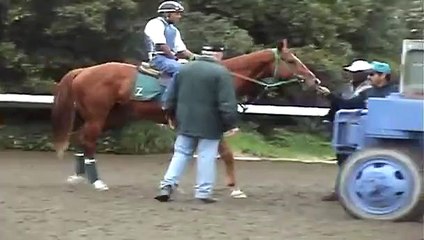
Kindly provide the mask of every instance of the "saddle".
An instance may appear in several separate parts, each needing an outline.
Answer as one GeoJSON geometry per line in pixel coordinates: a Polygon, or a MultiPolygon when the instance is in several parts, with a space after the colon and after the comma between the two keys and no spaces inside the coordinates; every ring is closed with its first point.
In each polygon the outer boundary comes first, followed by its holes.
{"type": "Polygon", "coordinates": [[[160,71],[156,69],[147,62],[140,62],[142,63],[138,66],[138,70],[142,73],[144,73],[157,78],[161,77],[162,74],[164,74],[160,71]]]}
{"type": "MultiPolygon", "coordinates": [[[[150,63],[146,62],[141,62],[141,63],[138,67],[139,72],[147,74],[156,78],[166,77],[168,76],[164,73],[154,68],[150,63]]],[[[188,61],[183,59],[179,59],[178,62],[182,63],[180,64],[184,64],[188,63],[188,61]]]]}

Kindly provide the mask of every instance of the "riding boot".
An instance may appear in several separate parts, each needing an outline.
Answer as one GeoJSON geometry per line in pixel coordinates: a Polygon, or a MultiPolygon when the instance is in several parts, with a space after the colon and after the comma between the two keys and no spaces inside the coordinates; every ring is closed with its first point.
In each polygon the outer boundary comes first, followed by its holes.
{"type": "Polygon", "coordinates": [[[342,167],[349,155],[347,154],[336,154],[337,163],[339,168],[338,171],[335,183],[334,191],[333,191],[327,195],[326,194],[323,198],[322,196],[322,201],[336,201],[338,200],[337,187],[340,175],[340,171],[342,167]]]}
{"type": "Polygon", "coordinates": [[[337,201],[338,199],[338,197],[335,191],[332,192],[326,195],[321,198],[322,201],[337,201]]]}
{"type": "Polygon", "coordinates": [[[338,181],[339,177],[340,169],[339,169],[335,183],[334,188],[334,190],[328,194],[322,197],[321,200],[324,201],[338,201],[338,197],[337,190],[338,181]]]}

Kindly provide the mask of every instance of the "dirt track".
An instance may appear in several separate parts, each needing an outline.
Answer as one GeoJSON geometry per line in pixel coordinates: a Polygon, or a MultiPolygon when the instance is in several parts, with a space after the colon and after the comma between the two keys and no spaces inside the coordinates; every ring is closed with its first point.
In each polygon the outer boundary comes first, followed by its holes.
{"type": "Polygon", "coordinates": [[[52,153],[16,152],[0,152],[0,240],[44,240],[57,239],[78,240],[82,239],[99,240],[163,239],[184,240],[198,239],[275,240],[417,240],[422,238],[422,226],[418,223],[392,223],[355,220],[349,217],[338,204],[321,202],[319,198],[329,190],[336,172],[336,166],[281,163],[237,162],[238,177],[243,189],[249,195],[247,199],[231,199],[225,187],[221,162],[218,188],[216,194],[221,201],[215,204],[205,205],[192,201],[191,188],[194,182],[193,168],[190,167],[181,187],[187,192],[172,203],[159,203],[152,199],[156,193],[158,183],[166,167],[169,156],[136,156],[98,155],[98,161],[100,174],[111,189],[107,192],[94,192],[88,185],[70,186],[65,183],[66,177],[73,171],[73,162],[68,155],[65,161],[58,161],[52,153]]]}

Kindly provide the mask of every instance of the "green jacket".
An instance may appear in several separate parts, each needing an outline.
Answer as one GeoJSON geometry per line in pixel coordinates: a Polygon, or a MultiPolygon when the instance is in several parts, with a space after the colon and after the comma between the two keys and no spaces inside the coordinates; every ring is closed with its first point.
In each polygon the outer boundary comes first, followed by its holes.
{"type": "Polygon", "coordinates": [[[178,73],[175,78],[175,86],[169,94],[169,98],[166,104],[169,108],[169,110],[175,112],[177,126],[176,129],[178,134],[208,139],[220,139],[225,131],[232,129],[236,126],[237,116],[237,101],[232,77],[226,68],[209,57],[200,57],[195,61],[182,65],[178,73]]]}

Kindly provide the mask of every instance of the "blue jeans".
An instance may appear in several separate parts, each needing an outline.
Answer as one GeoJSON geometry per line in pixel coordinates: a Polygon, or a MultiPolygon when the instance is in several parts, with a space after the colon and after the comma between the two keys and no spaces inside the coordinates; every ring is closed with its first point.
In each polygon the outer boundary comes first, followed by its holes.
{"type": "Polygon", "coordinates": [[[198,157],[197,162],[197,174],[195,190],[195,198],[209,198],[212,194],[215,181],[216,169],[216,160],[218,153],[218,147],[220,140],[202,139],[181,135],[178,135],[174,145],[174,154],[163,180],[159,183],[161,188],[167,185],[174,187],[179,184],[179,181],[184,170],[187,164],[193,157],[194,150],[197,148],[198,157]]]}
{"type": "Polygon", "coordinates": [[[167,58],[166,56],[160,55],[156,55],[151,61],[151,65],[156,68],[156,69],[169,75],[171,78],[162,96],[162,108],[166,108],[165,103],[168,99],[169,97],[169,93],[174,87],[175,83],[175,76],[179,69],[181,65],[182,64],[178,62],[174,59],[167,58]]]}

